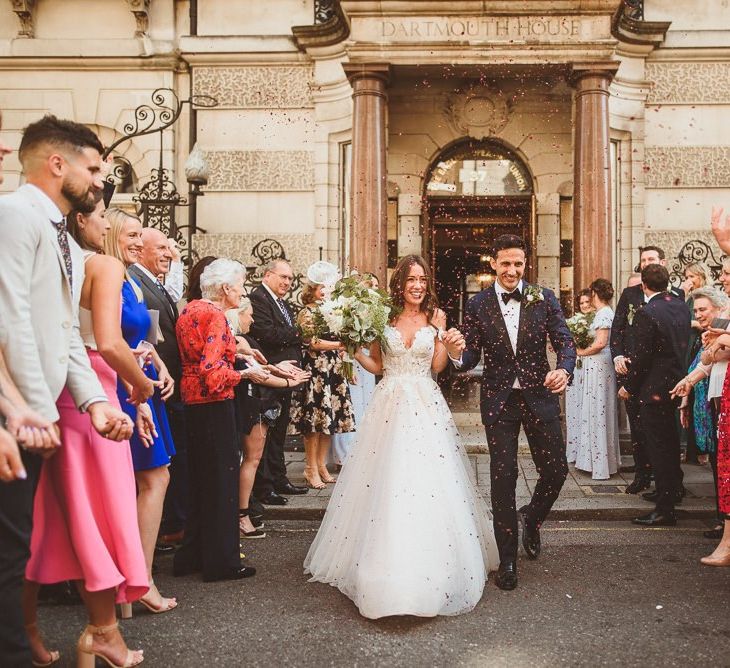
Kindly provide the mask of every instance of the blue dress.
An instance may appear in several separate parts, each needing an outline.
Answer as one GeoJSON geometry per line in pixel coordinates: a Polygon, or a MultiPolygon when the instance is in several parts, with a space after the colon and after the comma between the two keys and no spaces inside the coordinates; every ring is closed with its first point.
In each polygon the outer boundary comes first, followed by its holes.
{"type": "MultiPolygon", "coordinates": [[[[165,406],[158,388],[149,402],[157,433],[153,443],[149,448],[144,445],[135,430],[130,440],[131,453],[135,472],[169,465],[171,457],[176,453],[171,434],[165,406]]],[[[133,350],[147,337],[151,321],[145,302],[138,300],[134,290],[128,281],[124,281],[122,288],[122,311],[121,322],[123,338],[133,350]]],[[[127,402],[128,395],[126,390],[120,379],[116,388],[122,409],[134,422],[137,413],[136,408],[127,402]]],[[[156,370],[151,364],[145,371],[146,375],[153,380],[159,380],[156,370]]]]}

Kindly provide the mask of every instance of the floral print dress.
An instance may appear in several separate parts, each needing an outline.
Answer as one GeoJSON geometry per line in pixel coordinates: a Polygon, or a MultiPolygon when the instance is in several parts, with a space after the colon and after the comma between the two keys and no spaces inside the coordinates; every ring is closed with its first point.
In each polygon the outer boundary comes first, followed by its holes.
{"type": "MultiPolygon", "coordinates": [[[[303,368],[311,372],[311,378],[301,391],[295,391],[292,399],[291,412],[290,432],[303,434],[320,433],[328,435],[351,432],[355,430],[354,414],[348,384],[342,373],[341,367],[342,361],[340,351],[316,351],[306,347],[303,357],[303,368]]],[[[305,307],[298,315],[297,322],[304,331],[311,329],[312,307],[305,307]]]]}

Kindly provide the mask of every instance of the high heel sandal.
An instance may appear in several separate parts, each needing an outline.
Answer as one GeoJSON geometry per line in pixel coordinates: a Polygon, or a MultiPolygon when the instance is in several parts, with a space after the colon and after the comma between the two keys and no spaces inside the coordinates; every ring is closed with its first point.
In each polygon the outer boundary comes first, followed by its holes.
{"type": "Polygon", "coordinates": [[[140,664],[145,659],[142,655],[142,650],[137,650],[133,651],[128,649],[125,661],[122,665],[118,665],[112,662],[109,658],[102,654],[93,650],[93,639],[95,635],[104,635],[118,628],[118,622],[104,627],[88,625],[87,626],[79,639],[77,646],[77,653],[78,659],[77,668],[94,668],[96,658],[102,659],[106,664],[112,668],[131,668],[140,664]]]}
{"type": "Polygon", "coordinates": [[[331,484],[336,482],[336,477],[332,477],[325,465],[325,467],[319,469],[319,475],[321,480],[325,483],[331,484]]]}
{"type": "Polygon", "coordinates": [[[249,509],[245,509],[239,509],[239,533],[241,537],[248,539],[261,539],[266,537],[266,533],[260,529],[255,527],[253,531],[245,531],[242,519],[249,516],[249,509]]]}
{"type": "Polygon", "coordinates": [[[712,555],[707,556],[700,559],[700,562],[705,565],[711,566],[722,567],[726,567],[730,566],[730,553],[726,553],[724,557],[715,557],[712,555]]]}
{"type": "Polygon", "coordinates": [[[168,598],[162,596],[156,587],[154,580],[150,580],[150,589],[154,587],[154,588],[160,596],[162,603],[160,607],[153,606],[150,602],[145,600],[144,597],[140,597],[137,601],[151,612],[155,614],[164,613],[174,609],[179,605],[174,597],[168,598]]]}
{"type": "Polygon", "coordinates": [[[326,486],[324,482],[321,479],[318,472],[314,469],[305,468],[303,476],[309,488],[314,489],[320,490],[325,488],[326,486]]]}
{"type": "MultiPolygon", "coordinates": [[[[40,662],[32,659],[32,666],[39,668],[44,668],[54,664],[60,660],[60,652],[56,650],[46,650],[45,650],[51,658],[48,662],[40,662]]],[[[25,625],[26,634],[29,636],[32,634],[37,635],[40,641],[40,633],[36,622],[25,625]]]]}

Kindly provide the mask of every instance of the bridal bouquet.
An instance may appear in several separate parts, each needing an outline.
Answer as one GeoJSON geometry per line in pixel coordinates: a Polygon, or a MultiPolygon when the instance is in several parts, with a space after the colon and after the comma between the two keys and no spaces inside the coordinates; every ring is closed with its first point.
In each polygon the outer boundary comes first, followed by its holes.
{"type": "MultiPolygon", "coordinates": [[[[594,311],[586,314],[579,312],[566,320],[566,323],[572,335],[577,348],[586,348],[592,343],[595,337],[593,332],[591,332],[590,327],[595,316],[594,311]]],[[[575,365],[579,368],[582,366],[580,358],[575,365]]]]}
{"type": "Polygon", "coordinates": [[[346,349],[346,355],[342,365],[342,372],[347,381],[352,381],[354,374],[354,353],[360,348],[383,338],[385,328],[388,323],[392,307],[390,298],[385,291],[366,287],[361,276],[355,274],[337,281],[328,297],[314,310],[312,332],[305,332],[305,336],[316,337],[329,333],[334,336],[343,343],[346,349]]]}

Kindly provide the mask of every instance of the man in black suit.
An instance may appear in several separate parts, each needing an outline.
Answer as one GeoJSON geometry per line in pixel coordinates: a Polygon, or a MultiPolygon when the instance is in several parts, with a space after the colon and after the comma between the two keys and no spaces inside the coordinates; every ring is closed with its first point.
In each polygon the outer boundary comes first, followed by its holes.
{"type": "MultiPolygon", "coordinates": [[[[610,348],[619,382],[619,386],[626,375],[634,356],[635,342],[635,315],[647,302],[642,286],[638,284],[624,289],[618,303],[610,334],[610,348]]],[[[631,397],[626,402],[626,409],[629,422],[634,460],[635,480],[626,488],[626,493],[637,494],[650,486],[652,469],[639,416],[640,406],[637,397],[631,397]]],[[[640,248],[639,270],[653,264],[661,266],[666,266],[665,252],[660,248],[653,245],[640,248]]],[[[669,293],[684,301],[684,295],[682,290],[671,288],[669,293]]],[[[624,472],[632,471],[629,466],[624,472]]]]}
{"type": "Polygon", "coordinates": [[[163,339],[156,343],[155,348],[175,382],[174,392],[165,405],[176,451],[169,468],[170,480],[166,493],[160,530],[160,545],[181,540],[187,516],[188,490],[187,437],[184,408],[180,395],[179,387],[182,370],[175,329],[178,316],[177,306],[158,277],[168,275],[173,257],[167,236],[158,229],[147,227],[142,231],[143,249],[139,263],[130,267],[129,272],[141,287],[147,308],[159,312],[159,329],[163,339]]]}
{"type": "MultiPolygon", "coordinates": [[[[250,298],[253,311],[253,323],[249,334],[260,344],[263,353],[270,364],[289,360],[301,365],[302,341],[296,326],[294,313],[284,298],[289,291],[294,277],[290,264],[285,259],[277,259],[267,264],[261,285],[251,292],[250,298]]],[[[267,505],[285,505],[289,500],[283,495],[304,494],[309,489],[292,485],[286,475],[284,449],[289,419],[291,392],[282,392],[279,397],[281,412],[275,423],[268,430],[264,451],[256,475],[253,494],[256,500],[267,505]]]]}
{"type": "Polygon", "coordinates": [[[678,473],[680,450],[679,434],[675,418],[676,406],[669,393],[686,373],[685,361],[691,326],[690,315],[685,303],[667,292],[669,276],[664,266],[653,264],[642,269],[642,286],[648,302],[635,314],[635,344],[631,363],[618,395],[622,398],[634,397],[639,401],[640,411],[639,416],[656,483],[656,508],[650,514],[633,519],[634,524],[650,526],[676,525],[674,506],[681,489],[681,479],[678,473]]]}
{"type": "Polygon", "coordinates": [[[558,395],[563,392],[572,376],[576,360],[575,346],[555,294],[551,290],[523,282],[526,256],[524,242],[515,235],[502,235],[496,239],[491,264],[496,273],[495,283],[468,301],[463,325],[466,347],[456,367],[465,370],[475,368],[484,352],[484,368],[481,386],[480,404],[482,421],[485,426],[490,454],[491,497],[495,533],[501,561],[495,582],[502,589],[511,590],[517,586],[518,515],[522,528],[522,544],[529,558],[538,558],[541,549],[539,530],[559,494],[568,472],[560,415],[558,395]],[[520,426],[524,427],[539,477],[530,503],[516,511],[515,490],[518,473],[517,451],[520,426]],[[557,355],[557,368],[551,371],[546,352],[548,338],[557,355]]]}

